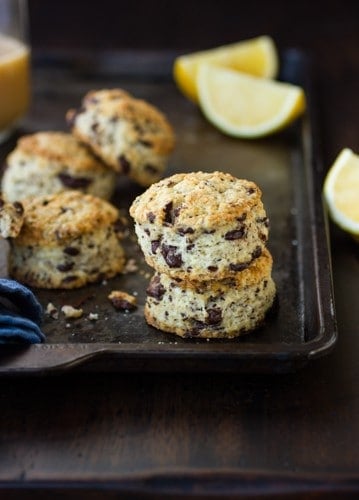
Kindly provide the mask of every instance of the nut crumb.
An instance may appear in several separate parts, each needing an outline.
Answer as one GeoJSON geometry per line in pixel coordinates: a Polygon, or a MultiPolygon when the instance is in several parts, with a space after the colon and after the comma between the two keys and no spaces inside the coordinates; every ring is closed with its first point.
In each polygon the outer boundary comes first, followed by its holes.
{"type": "Polygon", "coordinates": [[[73,306],[69,305],[63,305],[61,309],[66,318],[71,319],[80,318],[83,314],[83,309],[79,308],[74,308],[73,306]]]}
{"type": "Polygon", "coordinates": [[[54,319],[58,319],[59,315],[58,309],[55,307],[53,303],[49,302],[47,305],[45,312],[47,315],[54,319]]]}
{"type": "Polygon", "coordinates": [[[132,311],[137,308],[137,301],[136,297],[125,292],[118,290],[113,290],[108,296],[108,298],[116,310],[127,312],[132,311]]]}
{"type": "Polygon", "coordinates": [[[91,321],[96,321],[100,318],[99,317],[98,313],[89,313],[88,318],[91,321]]]}

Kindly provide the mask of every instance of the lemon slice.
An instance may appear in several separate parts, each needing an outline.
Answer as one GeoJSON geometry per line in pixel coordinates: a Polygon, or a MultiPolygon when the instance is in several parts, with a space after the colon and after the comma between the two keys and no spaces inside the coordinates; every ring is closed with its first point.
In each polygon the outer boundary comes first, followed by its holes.
{"type": "Polygon", "coordinates": [[[207,64],[202,64],[198,72],[197,83],[199,94],[199,101],[203,112],[210,122],[226,134],[236,137],[247,138],[256,138],[270,134],[289,124],[299,116],[305,108],[305,97],[302,88],[289,84],[255,77],[236,71],[207,64]]]}
{"type": "Polygon", "coordinates": [[[332,166],[329,170],[324,183],[324,196],[331,216],[334,222],[338,224],[343,229],[351,234],[357,239],[359,239],[359,156],[354,154],[352,150],[345,148],[340,153],[332,166]]]}
{"type": "Polygon", "coordinates": [[[174,63],[173,73],[175,81],[177,85],[184,95],[195,102],[198,102],[198,94],[196,85],[198,68],[203,63],[210,63],[234,69],[260,77],[271,78],[275,78],[278,71],[278,58],[276,48],[272,39],[267,36],[259,37],[223,46],[178,57],[174,63]]]}

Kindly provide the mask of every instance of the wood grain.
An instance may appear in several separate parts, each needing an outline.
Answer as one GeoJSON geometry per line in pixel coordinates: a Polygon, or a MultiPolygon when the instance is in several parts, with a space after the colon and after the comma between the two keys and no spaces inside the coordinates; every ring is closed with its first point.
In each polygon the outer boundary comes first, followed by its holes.
{"type": "MultiPolygon", "coordinates": [[[[339,339],[334,351],[296,374],[287,375],[165,374],[75,374],[64,377],[38,377],[0,378],[0,498],[12,499],[83,498],[94,500],[105,498],[154,498],[161,493],[163,498],[277,498],[281,492],[283,498],[357,498],[359,493],[359,333],[358,285],[359,281],[359,251],[357,246],[337,228],[330,226],[339,339]]],[[[316,84],[325,171],[341,147],[358,148],[357,91],[359,82],[357,12],[357,2],[308,2],[296,4],[291,15],[291,2],[269,2],[274,10],[260,18],[259,27],[270,33],[271,22],[282,46],[297,45],[308,49],[315,58],[316,84]],[[286,21],[296,14],[299,22],[293,25],[286,21]],[[314,18],[307,17],[310,3],[314,18]],[[319,17],[323,9],[326,13],[324,21],[319,17]]],[[[213,5],[200,33],[184,32],[185,20],[170,13],[176,36],[171,37],[169,28],[154,35],[155,45],[199,45],[229,38],[240,13],[235,11],[228,22],[233,28],[227,33],[223,12],[216,18],[213,5]]],[[[36,35],[38,44],[42,41],[59,42],[67,24],[57,16],[54,38],[46,27],[36,35]]],[[[253,11],[251,7],[240,19],[239,36],[253,34],[253,11]]],[[[118,22],[118,34],[126,20],[124,15],[118,22]]],[[[156,15],[164,2],[154,2],[156,15]]],[[[80,22],[76,22],[77,35],[80,40],[80,22]]],[[[40,8],[47,2],[31,1],[40,8]]],[[[194,17],[199,16],[200,6],[194,8],[194,17]]],[[[147,7],[145,19],[152,19],[147,7]]],[[[37,24],[42,19],[38,10],[37,24]]],[[[183,12],[189,14],[189,5],[183,12]]]]}

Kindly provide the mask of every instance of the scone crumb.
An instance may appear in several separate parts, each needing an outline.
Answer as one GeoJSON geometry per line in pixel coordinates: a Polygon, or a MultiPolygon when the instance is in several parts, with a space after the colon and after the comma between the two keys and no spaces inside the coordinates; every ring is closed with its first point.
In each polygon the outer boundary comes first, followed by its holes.
{"type": "Polygon", "coordinates": [[[66,318],[71,319],[80,318],[83,314],[83,309],[79,308],[74,308],[73,306],[69,305],[63,305],[61,309],[66,318]]]}
{"type": "Polygon", "coordinates": [[[96,321],[100,318],[99,317],[98,313],[89,313],[88,318],[91,321],[96,321]]]}
{"type": "Polygon", "coordinates": [[[47,315],[54,319],[58,319],[59,315],[58,309],[55,307],[53,303],[49,302],[47,305],[45,312],[47,315]]]}
{"type": "Polygon", "coordinates": [[[129,258],[131,259],[128,259],[122,272],[123,274],[127,274],[136,272],[139,269],[137,264],[134,258],[129,258]]]}
{"type": "Polygon", "coordinates": [[[137,308],[137,301],[136,297],[125,292],[118,290],[113,290],[108,296],[108,298],[116,310],[127,312],[125,311],[132,311],[137,308]]]}

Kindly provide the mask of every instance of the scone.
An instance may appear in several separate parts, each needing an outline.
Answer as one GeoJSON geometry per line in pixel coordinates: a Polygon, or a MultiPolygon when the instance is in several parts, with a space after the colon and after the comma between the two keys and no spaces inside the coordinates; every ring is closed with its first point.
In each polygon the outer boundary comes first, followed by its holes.
{"type": "Polygon", "coordinates": [[[23,205],[19,202],[5,202],[0,192],[0,236],[4,238],[12,238],[16,237],[19,233],[23,224],[24,216],[24,212],[23,205]]]}
{"type": "Polygon", "coordinates": [[[121,242],[124,224],[117,209],[105,200],[76,191],[65,191],[56,194],[24,200],[24,223],[19,236],[11,241],[9,269],[12,277],[28,285],[41,288],[76,288],[103,279],[112,277],[123,269],[125,258],[121,242]]]}
{"type": "Polygon", "coordinates": [[[238,179],[229,174],[218,172],[210,173],[196,172],[187,174],[177,174],[162,180],[149,188],[133,202],[129,212],[135,221],[135,228],[139,243],[148,264],[160,273],[166,273],[173,277],[188,280],[219,280],[233,276],[245,269],[263,253],[268,237],[269,222],[261,200],[261,191],[254,182],[238,179]]]}
{"type": "Polygon", "coordinates": [[[2,188],[5,198],[10,201],[21,200],[30,196],[49,195],[63,190],[76,189],[106,199],[110,198],[115,188],[116,174],[92,154],[87,147],[83,145],[70,134],[61,132],[40,132],[20,138],[15,149],[11,152],[6,161],[7,166],[2,181],[2,188]]]}
{"type": "Polygon", "coordinates": [[[127,175],[142,186],[148,186],[160,179],[166,166],[168,157],[174,147],[174,134],[172,128],[164,115],[156,108],[143,100],[137,99],[121,89],[91,91],[83,99],[81,108],[77,110],[68,110],[67,119],[73,133],[78,139],[86,144],[109,166],[116,171],[127,175]]]}
{"type": "Polygon", "coordinates": [[[234,277],[220,281],[192,282],[174,279],[167,275],[156,273],[148,286],[145,310],[145,318],[149,324],[163,331],[173,333],[183,337],[210,338],[233,338],[250,331],[259,326],[263,321],[267,312],[272,306],[276,294],[275,285],[271,277],[272,257],[266,248],[260,257],[248,268],[234,277]]]}

